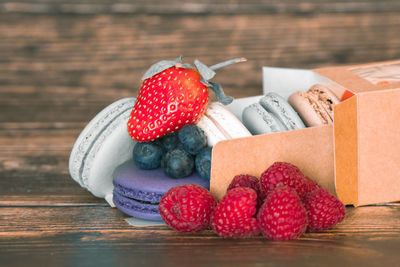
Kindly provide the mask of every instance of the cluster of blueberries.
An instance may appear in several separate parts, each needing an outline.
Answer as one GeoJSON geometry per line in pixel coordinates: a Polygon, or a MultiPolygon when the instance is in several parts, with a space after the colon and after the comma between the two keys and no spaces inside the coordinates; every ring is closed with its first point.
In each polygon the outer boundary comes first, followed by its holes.
{"type": "Polygon", "coordinates": [[[177,132],[170,133],[159,139],[149,142],[140,142],[135,145],[133,152],[133,158],[134,162],[138,168],[149,170],[161,167],[164,170],[165,174],[172,178],[182,178],[191,175],[195,169],[202,178],[210,180],[211,158],[211,147],[207,147],[207,139],[202,129],[195,125],[189,124],[184,126],[177,132]]]}

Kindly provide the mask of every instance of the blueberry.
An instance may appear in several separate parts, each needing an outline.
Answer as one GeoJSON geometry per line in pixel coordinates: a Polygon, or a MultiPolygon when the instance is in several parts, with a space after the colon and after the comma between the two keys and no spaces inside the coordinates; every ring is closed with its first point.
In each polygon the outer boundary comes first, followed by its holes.
{"type": "Polygon", "coordinates": [[[207,140],[205,135],[202,129],[201,129],[197,126],[192,124],[188,124],[188,125],[183,126],[178,133],[178,136],[180,141],[183,145],[184,149],[189,153],[193,155],[197,154],[200,150],[206,146],[207,140]]]}
{"type": "Polygon", "coordinates": [[[139,142],[134,146],[133,153],[133,159],[135,164],[138,168],[150,170],[148,169],[154,169],[159,167],[161,163],[161,160],[163,153],[162,147],[156,142],[139,142]]]}
{"type": "Polygon", "coordinates": [[[194,166],[194,161],[192,156],[183,149],[174,149],[167,152],[163,157],[161,161],[161,166],[166,174],[170,177],[175,178],[181,178],[185,177],[189,175],[193,172],[194,166]]]}
{"type": "Polygon", "coordinates": [[[195,161],[195,166],[196,170],[202,178],[207,179],[205,180],[210,180],[211,162],[211,154],[212,148],[210,147],[206,147],[201,150],[196,156],[195,161]]]}
{"type": "Polygon", "coordinates": [[[176,147],[180,144],[178,136],[179,135],[175,132],[173,132],[166,135],[159,139],[161,143],[165,150],[166,151],[173,150],[171,149],[178,148],[176,147]]]}

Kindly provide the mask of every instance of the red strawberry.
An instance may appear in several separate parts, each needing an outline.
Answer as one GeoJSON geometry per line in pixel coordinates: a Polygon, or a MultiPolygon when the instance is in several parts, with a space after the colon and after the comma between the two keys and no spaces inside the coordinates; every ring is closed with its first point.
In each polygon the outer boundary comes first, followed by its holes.
{"type": "Polygon", "coordinates": [[[210,217],[212,212],[216,206],[217,202],[210,192],[204,188],[196,185],[190,184],[171,188],[162,198],[158,208],[161,216],[165,223],[174,229],[181,232],[193,232],[203,230],[210,226],[210,217]]]}
{"type": "Polygon", "coordinates": [[[253,189],[246,187],[240,187],[229,190],[217,206],[211,217],[211,225],[213,229],[219,236],[224,237],[243,238],[259,234],[259,227],[255,217],[256,211],[256,204],[257,194],[253,189]]]}
{"type": "Polygon", "coordinates": [[[208,87],[214,91],[218,99],[225,103],[231,102],[232,98],[227,97],[223,94],[222,89],[218,83],[206,81],[212,78],[215,74],[214,70],[234,63],[243,61],[243,59],[227,61],[210,67],[210,68],[198,61],[195,61],[196,68],[181,63],[181,57],[173,61],[162,61],[153,65],[146,73],[135,104],[128,121],[128,131],[130,135],[134,140],[142,142],[155,140],[171,132],[177,131],[183,126],[187,124],[194,124],[201,118],[205,111],[209,100],[208,87]]]}
{"type": "Polygon", "coordinates": [[[295,189],[301,200],[304,200],[307,195],[308,191],[308,185],[301,171],[297,167],[292,164],[285,162],[276,162],[261,174],[260,181],[262,188],[266,194],[279,187],[285,185],[295,189]]]}
{"type": "Polygon", "coordinates": [[[342,202],[332,195],[324,188],[319,189],[315,190],[309,195],[305,201],[305,206],[307,210],[309,221],[308,230],[312,231],[315,230],[325,230],[334,225],[340,222],[344,219],[345,215],[345,208],[342,202]]]}
{"type": "Polygon", "coordinates": [[[278,240],[284,240],[295,239],[302,235],[306,231],[307,225],[307,212],[297,194],[294,190],[287,186],[283,186],[274,190],[268,195],[257,216],[257,219],[263,235],[267,238],[278,240]]]}
{"type": "Polygon", "coordinates": [[[201,76],[197,70],[178,68],[174,66],[165,70],[158,74],[144,81],[128,122],[128,130],[132,138],[138,141],[152,141],[170,132],[177,131],[183,126],[187,124],[195,124],[201,117],[204,114],[209,98],[207,86],[200,82],[201,76]]]}

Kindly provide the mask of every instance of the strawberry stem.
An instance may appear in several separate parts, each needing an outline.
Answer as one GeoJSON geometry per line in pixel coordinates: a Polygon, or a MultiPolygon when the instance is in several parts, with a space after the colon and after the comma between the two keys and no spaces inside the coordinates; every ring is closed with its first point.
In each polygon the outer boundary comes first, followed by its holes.
{"type": "Polygon", "coordinates": [[[248,60],[245,58],[235,58],[237,59],[233,59],[222,62],[211,66],[209,68],[213,70],[216,70],[230,65],[242,62],[246,62],[248,60]]]}

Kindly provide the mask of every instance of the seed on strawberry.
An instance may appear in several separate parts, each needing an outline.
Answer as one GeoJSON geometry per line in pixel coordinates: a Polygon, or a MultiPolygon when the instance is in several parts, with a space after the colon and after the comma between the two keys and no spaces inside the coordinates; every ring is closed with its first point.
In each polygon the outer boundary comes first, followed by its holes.
{"type": "Polygon", "coordinates": [[[145,80],[141,88],[136,102],[131,114],[128,124],[128,129],[131,136],[137,141],[150,141],[163,136],[168,133],[177,131],[183,126],[187,124],[195,124],[204,113],[209,99],[207,88],[200,80],[201,76],[199,72],[195,70],[172,67],[151,78],[145,80]]]}
{"type": "Polygon", "coordinates": [[[288,186],[283,186],[274,190],[268,195],[257,216],[257,217],[262,233],[266,238],[278,240],[286,240],[295,239],[301,236],[306,231],[307,225],[307,212],[296,192],[288,186]]]}
{"type": "Polygon", "coordinates": [[[155,64],[146,72],[143,78],[143,83],[127,124],[129,133],[132,138],[139,142],[151,141],[159,138],[169,133],[177,131],[187,124],[196,124],[205,112],[209,99],[208,88],[216,92],[217,99],[226,104],[230,103],[233,99],[224,95],[222,89],[218,83],[212,82],[208,82],[215,74],[214,70],[238,62],[244,61],[243,59],[231,60],[209,67],[196,60],[195,62],[196,68],[181,63],[181,57],[173,61],[162,61],[155,64]]]}
{"type": "Polygon", "coordinates": [[[256,211],[256,204],[257,194],[253,189],[246,187],[233,188],[225,195],[217,206],[211,217],[211,227],[220,237],[241,238],[250,237],[259,234],[259,227],[255,217],[256,211]]]}

